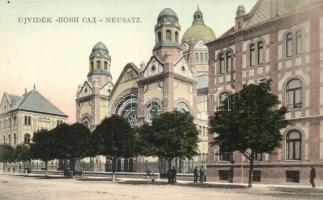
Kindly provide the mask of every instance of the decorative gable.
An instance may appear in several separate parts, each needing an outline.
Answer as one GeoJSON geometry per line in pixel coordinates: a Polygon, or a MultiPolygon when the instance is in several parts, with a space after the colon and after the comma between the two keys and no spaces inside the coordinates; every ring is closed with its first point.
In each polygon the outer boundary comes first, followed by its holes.
{"type": "Polygon", "coordinates": [[[178,74],[187,78],[192,79],[194,78],[193,71],[189,65],[188,64],[185,58],[183,56],[174,66],[174,73],[178,74]]]}
{"type": "Polygon", "coordinates": [[[156,75],[162,73],[164,70],[163,64],[157,59],[153,55],[150,60],[146,66],[146,68],[144,70],[144,77],[148,77],[156,75]]]}
{"type": "Polygon", "coordinates": [[[81,88],[79,95],[79,97],[84,97],[92,94],[92,88],[90,84],[88,83],[90,82],[85,81],[82,87],[81,88]]]}
{"type": "Polygon", "coordinates": [[[100,94],[102,95],[109,96],[113,88],[113,86],[112,82],[109,82],[105,84],[100,90],[100,94]]]}

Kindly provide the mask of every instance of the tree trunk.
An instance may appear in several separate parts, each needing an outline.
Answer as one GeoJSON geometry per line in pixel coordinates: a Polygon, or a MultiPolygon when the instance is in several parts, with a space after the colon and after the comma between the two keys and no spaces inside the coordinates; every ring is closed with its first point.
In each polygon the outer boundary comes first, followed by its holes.
{"type": "Polygon", "coordinates": [[[168,183],[171,183],[171,166],[172,158],[169,158],[168,161],[168,175],[167,173],[168,177],[168,183]]]}
{"type": "Polygon", "coordinates": [[[112,158],[112,181],[115,182],[116,180],[115,174],[116,168],[116,158],[114,155],[112,158]]]}
{"type": "Polygon", "coordinates": [[[45,174],[47,178],[48,172],[48,161],[45,161],[45,174]]]}
{"type": "Polygon", "coordinates": [[[253,155],[251,155],[251,157],[249,161],[250,162],[249,165],[249,172],[248,187],[250,187],[251,189],[252,185],[253,174],[254,162],[253,155]]]}
{"type": "Polygon", "coordinates": [[[72,174],[74,177],[75,167],[75,162],[76,162],[74,158],[73,158],[71,159],[70,160],[70,164],[69,162],[70,168],[71,172],[72,170],[72,174]]]}

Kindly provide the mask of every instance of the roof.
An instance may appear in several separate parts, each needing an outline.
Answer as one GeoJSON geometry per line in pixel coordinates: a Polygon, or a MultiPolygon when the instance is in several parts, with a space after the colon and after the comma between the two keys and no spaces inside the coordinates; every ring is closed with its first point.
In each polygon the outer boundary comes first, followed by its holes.
{"type": "Polygon", "coordinates": [[[103,50],[108,51],[107,47],[106,46],[103,42],[100,41],[96,43],[92,50],[103,50]]]}
{"type": "Polygon", "coordinates": [[[183,35],[182,40],[182,45],[184,42],[197,41],[201,40],[205,42],[213,41],[216,37],[214,32],[211,28],[204,24],[203,15],[203,14],[198,7],[193,16],[193,21],[191,27],[188,28],[183,35]]]}
{"type": "Polygon", "coordinates": [[[187,42],[189,42],[195,40],[202,40],[205,42],[207,42],[212,41],[216,39],[216,37],[213,30],[209,27],[203,24],[195,24],[186,30],[182,38],[182,43],[187,42]]]}
{"type": "Polygon", "coordinates": [[[208,86],[208,76],[207,74],[203,74],[198,76],[197,77],[197,88],[199,89],[203,88],[207,88],[208,86]]]}
{"type": "Polygon", "coordinates": [[[20,101],[21,97],[16,95],[5,93],[6,97],[8,98],[9,104],[16,104],[20,101]]]}
{"type": "Polygon", "coordinates": [[[20,110],[35,112],[43,113],[61,116],[67,117],[67,115],[65,114],[54,105],[46,98],[39,93],[38,91],[34,90],[33,90],[29,92],[20,97],[20,99],[17,109],[20,110]]]}
{"type": "Polygon", "coordinates": [[[162,10],[158,16],[158,18],[168,16],[176,17],[177,19],[177,13],[176,15],[175,11],[170,8],[166,8],[162,10]]]}

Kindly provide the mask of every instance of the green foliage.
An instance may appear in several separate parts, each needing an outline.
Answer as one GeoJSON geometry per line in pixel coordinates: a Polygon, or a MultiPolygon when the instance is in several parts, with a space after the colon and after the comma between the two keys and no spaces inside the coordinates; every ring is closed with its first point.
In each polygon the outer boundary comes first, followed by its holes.
{"type": "Polygon", "coordinates": [[[115,159],[122,157],[133,157],[136,153],[135,151],[136,137],[134,129],[131,128],[127,120],[120,116],[113,115],[110,117],[105,119],[98,125],[93,133],[93,137],[97,144],[97,153],[103,155],[111,156],[115,159]]]}
{"type": "Polygon", "coordinates": [[[136,133],[137,139],[136,138],[137,143],[136,147],[136,151],[139,155],[148,156],[154,156],[156,155],[157,149],[154,144],[155,144],[156,132],[154,132],[152,127],[149,124],[145,123],[142,126],[136,129],[136,133]]]}
{"type": "Polygon", "coordinates": [[[8,162],[10,163],[14,161],[15,159],[15,153],[14,148],[7,144],[3,144],[1,145],[0,146],[0,162],[6,163],[8,162]]]}
{"type": "Polygon", "coordinates": [[[288,125],[288,123],[285,119],[286,108],[284,107],[278,108],[279,101],[277,95],[270,93],[271,80],[268,80],[257,85],[252,84],[248,85],[244,85],[243,89],[227,98],[223,106],[215,113],[213,118],[210,121],[212,132],[216,132],[217,135],[211,143],[211,145],[217,145],[221,146],[221,152],[230,152],[239,151],[250,161],[249,180],[250,182],[253,166],[254,154],[257,152],[265,153],[264,152],[270,153],[280,144],[282,137],[280,130],[288,125]]]}
{"type": "Polygon", "coordinates": [[[91,134],[90,130],[86,127],[79,123],[76,123],[71,125],[65,124],[61,124],[56,127],[56,128],[52,130],[53,138],[55,142],[56,146],[57,152],[56,158],[61,159],[66,159],[71,160],[80,159],[90,155],[91,145],[91,134]]]}
{"type": "Polygon", "coordinates": [[[166,160],[171,160],[176,157],[185,158],[185,157],[190,158],[197,155],[198,132],[194,123],[192,115],[188,112],[172,111],[174,112],[166,112],[161,114],[157,116],[153,119],[151,127],[145,124],[141,128],[142,135],[145,142],[143,144],[145,149],[144,152],[148,152],[148,155],[154,155],[158,157],[168,159],[166,160]]]}
{"type": "Polygon", "coordinates": [[[34,133],[32,140],[32,142],[30,145],[31,157],[34,159],[39,159],[45,162],[47,162],[56,158],[57,158],[57,150],[55,140],[51,130],[50,131],[42,129],[34,133]]]}
{"type": "Polygon", "coordinates": [[[277,106],[279,103],[278,96],[270,93],[270,89],[271,81],[269,80],[258,85],[252,84],[244,87],[241,91],[234,94],[229,97],[229,101],[225,101],[225,104],[215,114],[211,121],[211,125],[212,131],[218,134],[212,144],[222,145],[224,151],[238,151],[244,154],[248,148],[256,152],[270,152],[281,143],[282,137],[280,130],[286,126],[287,122],[285,119],[286,108],[282,106],[279,110],[277,106]],[[229,106],[230,111],[226,110],[229,106]]]}
{"type": "Polygon", "coordinates": [[[21,144],[23,145],[18,145],[15,150],[15,157],[16,161],[21,162],[27,162],[31,160],[31,154],[30,149],[27,145],[21,144]]]}

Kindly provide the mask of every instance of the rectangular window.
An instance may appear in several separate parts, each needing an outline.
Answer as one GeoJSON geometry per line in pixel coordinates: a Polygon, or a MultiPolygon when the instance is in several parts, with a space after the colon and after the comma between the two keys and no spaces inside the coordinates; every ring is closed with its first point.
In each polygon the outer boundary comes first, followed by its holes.
{"type": "Polygon", "coordinates": [[[31,123],[31,116],[28,116],[28,124],[30,127],[31,123]]]}
{"type": "Polygon", "coordinates": [[[197,63],[201,62],[199,60],[199,53],[195,53],[195,62],[197,63]]]}
{"type": "Polygon", "coordinates": [[[253,173],[253,181],[257,182],[261,182],[261,171],[259,170],[254,170],[253,173]]]}
{"type": "Polygon", "coordinates": [[[230,171],[228,170],[219,170],[219,180],[229,180],[230,176],[230,171]]]}
{"type": "Polygon", "coordinates": [[[255,152],[254,155],[254,160],[257,161],[262,161],[262,153],[260,152],[255,152]]]}
{"type": "Polygon", "coordinates": [[[292,170],[288,170],[287,172],[286,170],[286,182],[290,182],[299,183],[300,179],[300,175],[299,171],[292,170]]]}
{"type": "Polygon", "coordinates": [[[200,53],[200,62],[203,63],[204,63],[203,54],[204,53],[200,53]]]}
{"type": "Polygon", "coordinates": [[[26,125],[27,127],[28,123],[28,117],[26,116],[24,116],[24,125],[26,125]]]}

